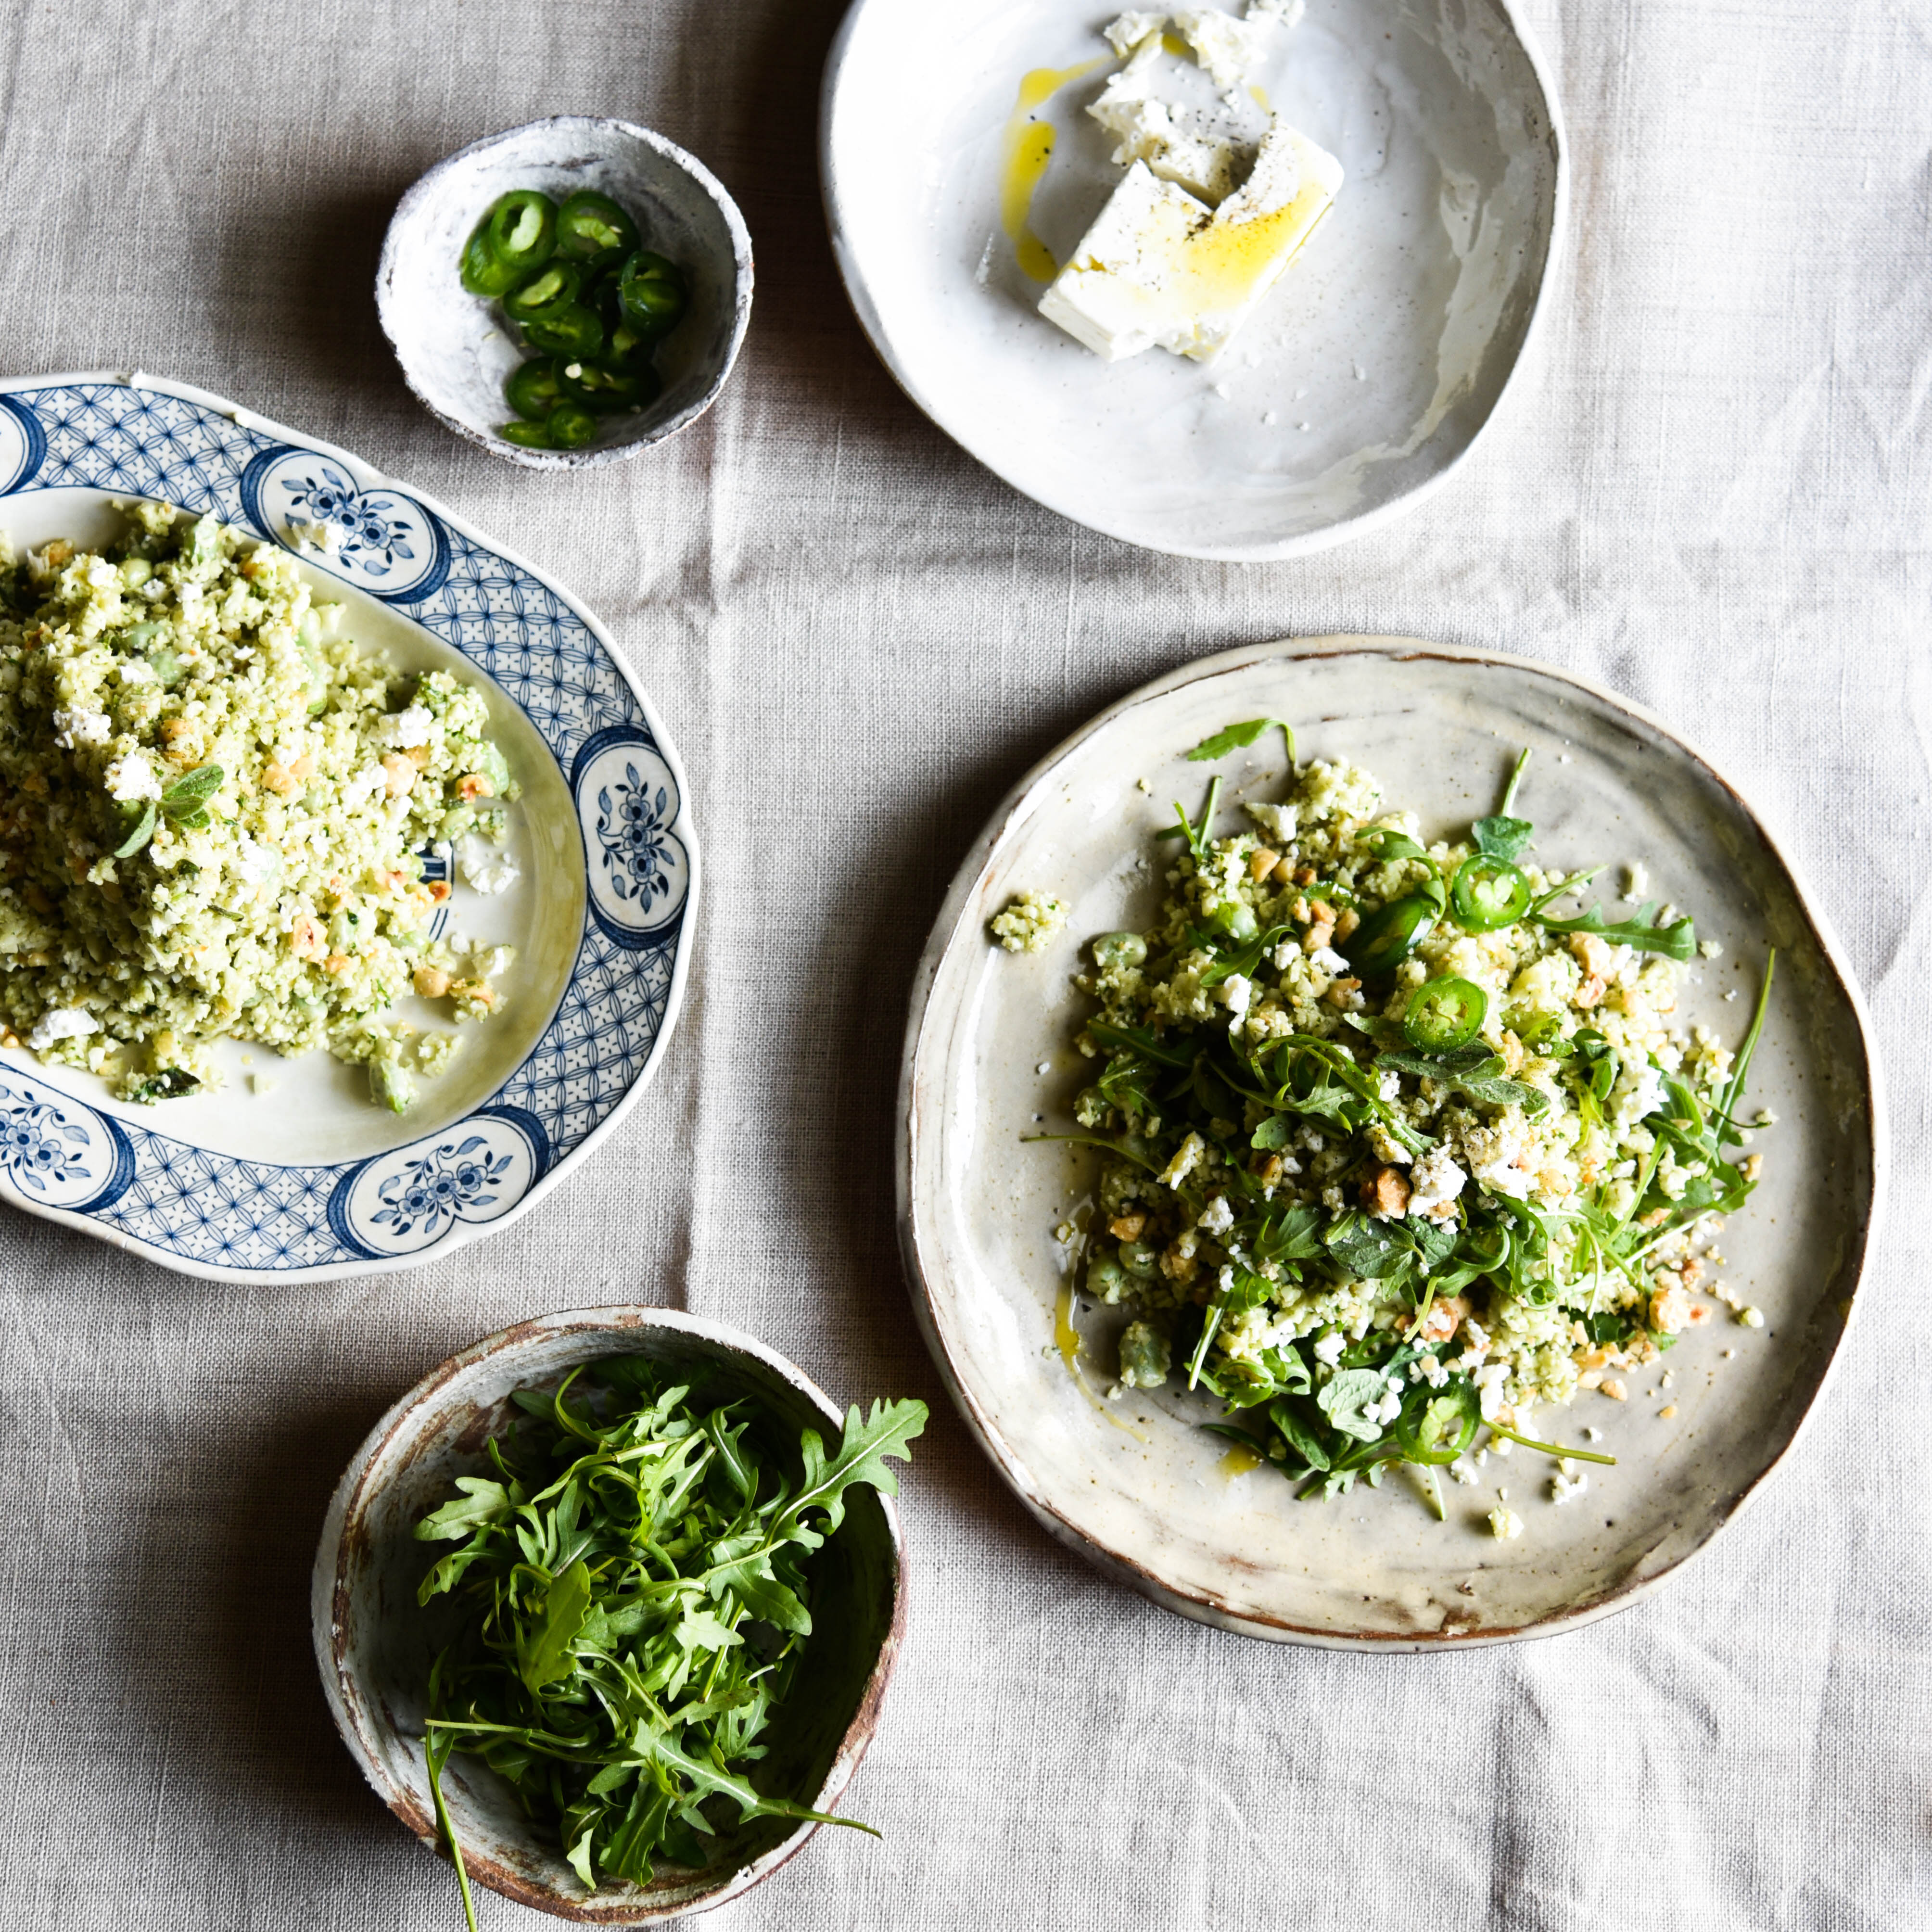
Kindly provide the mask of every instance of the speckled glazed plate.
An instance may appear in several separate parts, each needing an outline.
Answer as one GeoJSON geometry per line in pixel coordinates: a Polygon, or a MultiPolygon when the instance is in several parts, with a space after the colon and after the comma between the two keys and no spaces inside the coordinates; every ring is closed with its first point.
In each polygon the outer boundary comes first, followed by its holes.
{"type": "Polygon", "coordinates": [[[1117,62],[1090,66],[1016,120],[1023,76],[1080,69],[1108,52],[1098,30],[1121,10],[1090,0],[854,0],[828,62],[820,119],[821,170],[832,246],[859,319],[892,374],[938,424],[1012,485],[1073,520],[1154,550],[1238,562],[1294,556],[1378,526],[1444,482],[1495,412],[1528,341],[1564,232],[1567,160],[1555,85],[1505,0],[1312,0],[1298,28],[1274,35],[1258,81],[1274,109],[1342,160],[1347,180],[1328,216],[1229,347],[1204,364],[1154,350],[1110,365],[1036,313],[1043,285],[1022,272],[1003,208],[1009,129],[1045,121],[1056,135],[1049,166],[1031,201],[1031,229],[1058,262],[1066,260],[1120,179],[1108,137],[1084,112],[1117,62]]]}
{"type": "MultiPolygon", "coordinates": [[[[1851,1310],[1877,1211],[1886,1163],[1882,1108],[1860,1001],[1838,946],[1773,842],[1734,787],[1658,721],[1610,692],[1528,662],[1400,640],[1344,638],[1261,645],[1200,661],[1123,700],[1043,760],[1000,808],[956,878],[917,975],[902,1084],[898,1180],[902,1241],[916,1309],[964,1416],[1022,1501],[1060,1540],[1175,1612],[1258,1636],[1329,1646],[1418,1648],[1544,1635],[1610,1613],[1643,1595],[1714,1537],[1790,1447],[1826,1378],[1851,1310]],[[1525,801],[1546,866],[1643,862],[1654,892],[1689,910],[1724,952],[1687,974],[1680,1017],[1734,1041],[1744,1030],[1768,943],[1779,950],[1774,992],[1750,1095],[1778,1120],[1755,1138],[1765,1180],[1722,1238],[1728,1283],[1766,1316],[1761,1330],[1723,1322],[1687,1333],[1669,1358],[1674,1386],[1648,1402],[1640,1374],[1624,1405],[1586,1393],[1566,1419],[1600,1426],[1618,1467],[1592,1470],[1587,1498],[1559,1508],[1549,1501],[1552,1464],[1526,1450],[1488,1464],[1480,1488],[1444,1485],[1450,1520],[1438,1524],[1404,1471],[1331,1503],[1304,1502],[1268,1466],[1231,1476],[1206,1402],[1168,1390],[1108,1401],[1117,1324],[1084,1311],[1074,1372],[1054,1345],[1063,1255],[1052,1231],[1090,1195],[1097,1156],[1021,1136],[1066,1125],[1091,1069],[1070,1043],[1087,1004],[1070,982],[1084,937],[1150,920],[1162,888],[1135,862],[1177,799],[1198,809],[1207,773],[1185,751],[1232,722],[1265,715],[1292,722],[1304,758],[1348,758],[1374,771],[1435,838],[1491,810],[1519,746],[1536,748],[1525,801]],[[1044,954],[1010,956],[988,942],[986,922],[1016,890],[1051,891],[1072,908],[1066,934],[1044,954]],[[1497,1542],[1484,1520],[1502,1483],[1526,1526],[1520,1540],[1497,1542]]],[[[1281,796],[1280,736],[1225,764],[1228,801],[1281,796]]]]}
{"type": "Polygon", "coordinates": [[[146,496],[220,518],[296,554],[320,597],[348,606],[350,634],[403,669],[453,668],[479,685],[524,798],[512,815],[518,882],[492,899],[459,889],[448,910],[462,934],[516,946],[502,1017],[465,1030],[464,1049],[408,1114],[388,1114],[368,1100],[366,1074],[318,1052],[289,1060],[229,1041],[218,1048],[220,1090],[146,1108],[115,1101],[98,1078],[0,1050],[0,1198],[178,1270],[227,1280],[309,1279],[410,1266],[479,1238],[530,1206],[600,1139],[650,1077],[682,1004],[699,862],[678,757],[608,635],[559,585],[416,491],[392,483],[352,457],[196,389],[140,374],[68,376],[0,382],[0,529],[22,548],[62,536],[97,543],[118,527],[116,502],[146,496]]]}

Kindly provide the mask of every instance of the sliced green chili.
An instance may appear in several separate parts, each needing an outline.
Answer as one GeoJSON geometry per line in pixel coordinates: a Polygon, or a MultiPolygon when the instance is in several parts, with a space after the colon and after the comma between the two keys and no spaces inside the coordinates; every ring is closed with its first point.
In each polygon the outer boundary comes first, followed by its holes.
{"type": "Polygon", "coordinates": [[[503,195],[494,204],[487,218],[488,241],[492,251],[500,260],[526,274],[543,266],[556,250],[558,238],[558,210],[547,195],[535,190],[517,190],[503,195]]]}
{"type": "Polygon", "coordinates": [[[639,238],[634,224],[622,208],[609,197],[592,190],[579,190],[566,199],[557,214],[558,245],[563,253],[580,262],[602,263],[623,258],[638,249],[639,238]]]}
{"type": "Polygon", "coordinates": [[[604,338],[603,322],[594,312],[574,302],[555,305],[528,318],[522,325],[525,342],[541,353],[576,358],[593,356],[602,346],[604,338]]]}
{"type": "Polygon", "coordinates": [[[1431,1392],[1426,1384],[1418,1384],[1394,1422],[1394,1435],[1408,1460],[1426,1465],[1443,1466],[1452,1462],[1469,1447],[1481,1422],[1480,1400],[1474,1388],[1466,1382],[1455,1381],[1438,1392],[1431,1392]]]}
{"type": "Polygon", "coordinates": [[[1346,957],[1356,973],[1366,979],[1384,979],[1424,941],[1432,930],[1440,910],[1439,896],[1410,895],[1391,902],[1368,916],[1346,944],[1346,957]]]}
{"type": "Polygon", "coordinates": [[[496,433],[502,439],[518,446],[542,449],[556,448],[547,422],[518,421],[499,425],[496,433]]]}
{"type": "Polygon", "coordinates": [[[665,257],[648,250],[638,250],[624,263],[619,280],[618,295],[626,319],[642,340],[654,341],[670,332],[682,318],[689,303],[686,284],[682,270],[665,257]]]}
{"type": "Polygon", "coordinates": [[[555,362],[549,358],[542,358],[524,362],[512,372],[505,384],[505,397],[517,414],[534,422],[544,422],[552,408],[566,394],[555,362]]]}
{"type": "Polygon", "coordinates": [[[506,293],[502,300],[506,313],[520,322],[555,306],[576,302],[583,282],[580,271],[570,262],[553,260],[516,288],[506,293]]]}
{"type": "Polygon", "coordinates": [[[547,427],[554,446],[565,449],[580,448],[590,442],[598,431],[596,416],[582,406],[566,400],[551,410],[547,427]]]}
{"type": "Polygon", "coordinates": [[[641,408],[655,400],[662,388],[662,380],[649,364],[626,368],[608,358],[586,359],[560,363],[558,371],[562,397],[598,414],[641,408]]]}
{"type": "Polygon", "coordinates": [[[1483,989],[1465,978],[1444,977],[1427,982],[1412,996],[1402,1021],[1403,1032],[1410,1044],[1422,1052],[1433,1053],[1447,1052],[1466,1044],[1478,1034],[1487,1013],[1488,998],[1483,989]]]}
{"type": "Polygon", "coordinates": [[[1516,865],[1492,854],[1479,852],[1465,861],[1457,871],[1451,889],[1451,904],[1457,921],[1469,930],[1485,932],[1502,928],[1518,922],[1529,907],[1532,895],[1527,877],[1516,865]]]}
{"type": "Polygon", "coordinates": [[[500,297],[516,285],[524,271],[502,261],[490,247],[487,219],[473,232],[466,244],[460,261],[460,279],[465,290],[483,297],[500,297]]]}

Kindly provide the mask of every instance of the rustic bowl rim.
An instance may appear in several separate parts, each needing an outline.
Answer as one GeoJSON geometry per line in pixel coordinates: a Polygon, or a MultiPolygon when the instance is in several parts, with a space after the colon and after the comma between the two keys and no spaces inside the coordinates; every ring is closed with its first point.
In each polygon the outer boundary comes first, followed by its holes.
{"type": "Polygon", "coordinates": [[[754,285],[753,250],[748,230],[734,198],[708,167],[686,149],[652,129],[616,117],[557,114],[481,137],[437,161],[404,192],[386,232],[374,288],[378,319],[410,390],[436,419],[461,438],[499,458],[526,468],[551,471],[592,467],[627,460],[677,434],[710,410],[732,373],[748,329],[754,285]],[[712,202],[723,220],[731,243],[733,321],[724,354],[704,392],[683,409],[621,442],[572,450],[529,450],[479,430],[439,406],[418,382],[406,331],[393,314],[391,291],[404,238],[417,212],[446,175],[520,136],[543,129],[580,131],[614,148],[621,140],[639,142],[686,174],[712,202]]]}
{"type": "MultiPolygon", "coordinates": [[[[716,1318],[656,1306],[624,1304],[539,1314],[486,1335],[431,1370],[384,1412],[352,1456],[331,1498],[311,1574],[310,1604],[313,1644],[326,1701],[341,1738],[374,1792],[420,1841],[436,1850],[439,1835],[434,1821],[410,1792],[392,1780],[368,1737],[382,1727],[368,1719],[369,1700],[358,1697],[356,1709],[344,1695],[338,1607],[349,1587],[344,1571],[349,1524],[382,1486],[370,1484],[375,1464],[388,1448],[469,1371],[556,1335],[602,1335],[647,1328],[674,1332],[706,1343],[724,1360],[745,1355],[780,1375],[835,1427],[843,1427],[844,1413],[804,1371],[757,1336],[716,1318]]],[[[796,1855],[819,1826],[807,1820],[762,1855],[706,1888],[664,1906],[627,1904],[620,1898],[566,1897],[466,1849],[465,1866],[472,1880],[518,1903],[576,1923],[652,1924],[720,1906],[761,1882],[796,1855]]],[[[905,1634],[908,1603],[905,1549],[893,1498],[878,1492],[892,1556],[892,1608],[889,1630],[860,1694],[858,1707],[810,1808],[830,1811],[856,1772],[873,1737],[905,1634]]]]}

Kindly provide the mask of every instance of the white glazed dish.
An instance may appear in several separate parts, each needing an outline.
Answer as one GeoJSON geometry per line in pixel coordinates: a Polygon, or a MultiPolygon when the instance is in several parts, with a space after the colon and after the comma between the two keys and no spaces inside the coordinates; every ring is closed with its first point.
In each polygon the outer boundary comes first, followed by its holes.
{"type": "Polygon", "coordinates": [[[712,406],[731,371],[749,321],[754,280],[751,239],[735,202],[704,164],[661,135],[620,120],[560,116],[480,140],[439,162],[404,194],[386,236],[375,290],[379,316],[412,392],[448,428],[503,459],[535,469],[575,468],[625,460],[679,433],[712,406]],[[596,441],[575,450],[535,450],[508,442],[494,432],[513,415],[502,394],[505,380],[527,357],[496,303],[469,293],[458,277],[461,249],[482,216],[504,192],[533,187],[559,200],[582,188],[608,194],[636,219],[645,244],[685,269],[692,292],[689,312],[659,346],[655,362],[664,383],[660,397],[640,412],[608,416],[596,441]]]}
{"type": "MultiPolygon", "coordinates": [[[[794,1365],[751,1335],[712,1320],[656,1307],[621,1305],[542,1316],[483,1339],[430,1372],[377,1422],[340,1481],[327,1513],[311,1578],[311,1634],[325,1695],[342,1738],[377,1795],[426,1845],[438,1842],[422,1752],[424,1690],[434,1652],[435,1618],[417,1606],[415,1588],[436,1553],[413,1539],[413,1524],[448,1496],[454,1477],[483,1471],[482,1442],[508,1420],[510,1390],[549,1381],[579,1364],[618,1353],[724,1372],[794,1431],[813,1426],[835,1440],[844,1419],[836,1406],[794,1365]]],[[[844,1522],[816,1559],[814,1665],[794,1703],[816,1700],[790,1730],[776,1725],[765,1742],[796,1765],[811,1809],[832,1811],[870,1744],[906,1627],[904,1554],[892,1499],[868,1488],[849,1495],[844,1522]]],[[[560,1854],[536,1840],[510,1788],[475,1760],[454,1755],[441,1780],[471,1879],[522,1904],[581,1923],[654,1923],[720,1906],[762,1880],[796,1853],[818,1827],[777,1820],[760,1826],[735,1868],[697,1874],[667,1868],[646,1887],[612,1886],[588,1894],[560,1854]]]]}
{"type": "MultiPolygon", "coordinates": [[[[1544,1636],[1611,1613],[1645,1595],[1719,1532],[1790,1445],[1833,1360],[1877,1220],[1886,1165],[1883,1106],[1859,998],[1835,941],[1738,793],[1659,722],[1610,692],[1526,661],[1396,639],[1337,638],[1261,645],[1200,661],[1125,698],[1045,759],[1003,803],[957,875],[917,975],[902,1073],[898,1174],[902,1247],[916,1310],[962,1412],[1007,1482],[1051,1533],[1171,1610],[1252,1636],[1330,1646],[1416,1649],[1544,1636]],[[1092,1076],[1072,1040],[1088,1004],[1070,983],[1085,938],[1151,917],[1160,888],[1133,866],[1177,798],[1197,810],[1209,768],[1184,762],[1187,748],[1234,721],[1262,715],[1296,723],[1302,758],[1348,758],[1382,778],[1389,805],[1416,809],[1428,838],[1459,834],[1493,804],[1518,746],[1538,748],[1524,801],[1548,863],[1644,862],[1653,884],[1726,949],[1688,974],[1680,1017],[1734,1044],[1748,1019],[1767,940],[1778,946],[1778,986],[1748,1096],[1779,1122],[1758,1138],[1765,1180],[1722,1238],[1730,1284],[1766,1316],[1762,1330],[1719,1322],[1684,1336],[1668,1359],[1674,1388],[1648,1402],[1636,1378],[1626,1405],[1582,1394],[1569,1411],[1539,1410],[1540,1435],[1599,1426],[1619,1466],[1592,1471],[1588,1504],[1557,1509],[1549,1502],[1552,1463],[1520,1448],[1475,1488],[1445,1485],[1450,1522],[1438,1524],[1404,1473],[1334,1502],[1304,1502],[1268,1467],[1230,1477],[1210,1404],[1166,1390],[1107,1402],[1116,1322],[1084,1312],[1079,1379],[1054,1346],[1064,1258],[1052,1232],[1090,1190],[1096,1156],[1020,1137],[1071,1129],[1073,1096],[1092,1076]],[[1046,954],[1009,956],[988,942],[985,922],[1016,890],[1055,892],[1072,908],[1067,931],[1046,954]],[[1485,1521],[1502,1483],[1526,1526],[1520,1540],[1496,1541],[1485,1521]]],[[[1234,801],[1282,795],[1278,734],[1222,766],[1234,801]]]]}
{"type": "MultiPolygon", "coordinates": [[[[1348,178],[1328,217],[1228,350],[1202,364],[1154,350],[1108,364],[1034,312],[1042,286],[1022,274],[1000,218],[1003,142],[1022,74],[1106,55],[1098,31],[1118,9],[1024,0],[974,0],[940,9],[919,0],[854,0],[829,58],[820,115],[820,168],[833,248],[859,319],[892,374],[938,424],[1012,486],[1076,522],[1156,550],[1232,562],[1294,557],[1376,527],[1445,482],[1497,408],[1528,344],[1562,246],[1567,195],[1567,154],[1554,82],[1504,0],[1312,0],[1300,27],[1276,38],[1264,74],[1270,104],[1342,161],[1348,178]]],[[[1034,229],[1063,262],[1118,181],[1108,138],[1084,112],[1114,62],[1063,88],[1039,112],[1058,130],[1053,160],[1034,203],[1034,229]]]]}
{"type": "Polygon", "coordinates": [[[190,387],[139,374],[63,376],[0,382],[0,529],[22,549],[62,536],[94,542],[116,530],[116,502],[146,496],[222,519],[291,550],[319,596],[347,607],[349,634],[402,669],[448,668],[481,688],[524,797],[511,815],[519,880],[494,898],[457,885],[447,911],[456,932],[517,947],[501,1018],[462,1028],[463,1051],[402,1116],[372,1104],[366,1072],[320,1052],[287,1059],[230,1040],[215,1048],[221,1088],[146,1107],[119,1101],[85,1070],[42,1064],[22,1046],[0,1049],[0,1198],[180,1271],[224,1280],[310,1280],[410,1266],[476,1240],[529,1208],[606,1135],[653,1072],[682,1004],[699,882],[699,860],[678,755],[608,634],[562,588],[419,494],[389,482],[351,456],[190,387]],[[327,553],[302,539],[320,520],[336,533],[327,553]]]}

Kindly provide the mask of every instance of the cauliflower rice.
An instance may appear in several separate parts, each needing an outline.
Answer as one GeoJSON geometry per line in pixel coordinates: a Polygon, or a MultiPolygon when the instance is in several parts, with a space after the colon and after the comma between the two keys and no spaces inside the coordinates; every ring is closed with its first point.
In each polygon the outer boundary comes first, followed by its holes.
{"type": "Polygon", "coordinates": [[[503,804],[518,796],[477,688],[446,673],[398,674],[345,634],[343,606],[316,603],[289,556],[218,522],[145,502],[130,506],[128,537],[101,554],[58,540],[22,560],[0,539],[0,1012],[10,1043],[104,1076],[122,1098],[152,1102],[210,1085],[212,1043],[229,1036],[293,1054],[319,1047],[370,1068],[374,1097],[400,1112],[414,1097],[414,1074],[440,1071],[460,1038],[380,1023],[384,1012],[412,987],[461,1020],[494,1016],[512,950],[430,940],[448,884],[424,882],[422,848],[506,836],[503,804]]]}
{"type": "MultiPolygon", "coordinates": [[[[1505,1454],[1537,1405],[1568,1403],[1581,1388],[1622,1396],[1622,1372],[1654,1363],[1682,1331],[1710,1319],[1706,1254],[1721,1221],[1756,1184],[1758,1156],[1733,1162],[1744,1076],[1766,1000],[1740,1052],[1677,1023],[1678,976],[1698,950],[1688,919],[1560,909],[1588,880],[1549,876],[1525,856],[1534,829],[1504,807],[1461,842],[1423,847],[1413,814],[1387,811],[1378,782],[1356,766],[1316,762],[1300,770],[1285,801],[1246,806],[1253,830],[1212,837],[1216,788],[1202,820],[1170,834],[1165,908],[1150,930],[1100,935],[1076,982],[1097,1004],[1076,1040],[1098,1075],[1077,1100],[1078,1135],[1108,1150],[1084,1247],[1084,1294],[1132,1315],[1120,1345],[1120,1385],[1145,1389],[1176,1376],[1220,1398],[1236,1438],[1312,1492],[1334,1494],[1402,1461],[1434,1466],[1469,1481],[1479,1429],[1505,1454]]],[[[1576,1461],[1611,1459],[1571,1449],[1552,1481],[1551,1500],[1566,1502],[1587,1486],[1576,1461]]],[[[1499,1511],[1498,1536],[1519,1533],[1514,1513],[1499,1511]]]]}

